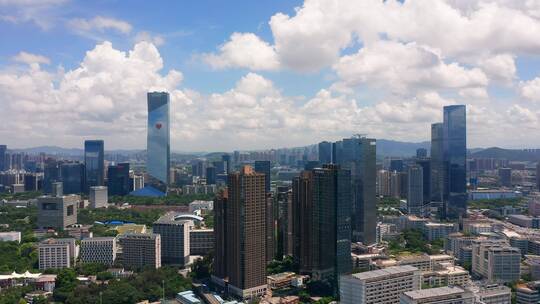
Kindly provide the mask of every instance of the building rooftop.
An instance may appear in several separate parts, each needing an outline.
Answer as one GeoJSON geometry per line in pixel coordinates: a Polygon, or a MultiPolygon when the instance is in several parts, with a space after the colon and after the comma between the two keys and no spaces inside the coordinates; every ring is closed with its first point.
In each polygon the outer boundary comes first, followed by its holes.
{"type": "Polygon", "coordinates": [[[353,277],[360,280],[366,280],[380,278],[391,275],[395,275],[410,272],[418,271],[418,268],[408,265],[404,265],[406,266],[394,266],[379,270],[371,271],[360,273],[352,274],[353,277]]]}
{"type": "Polygon", "coordinates": [[[428,298],[441,296],[456,295],[460,294],[464,292],[464,290],[458,287],[444,286],[446,287],[433,288],[418,290],[405,292],[404,294],[408,297],[414,300],[419,300],[428,298]]]}

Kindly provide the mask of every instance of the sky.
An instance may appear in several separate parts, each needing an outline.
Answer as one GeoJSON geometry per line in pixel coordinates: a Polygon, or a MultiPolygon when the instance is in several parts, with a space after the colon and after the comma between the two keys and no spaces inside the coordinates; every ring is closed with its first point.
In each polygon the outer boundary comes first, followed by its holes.
{"type": "Polygon", "coordinates": [[[86,1],[64,0],[0,0],[0,143],[16,148],[50,145],[81,148],[85,139],[105,139],[106,149],[140,149],[146,147],[146,91],[169,91],[171,98],[171,148],[176,151],[223,151],[303,146],[325,140],[335,140],[355,134],[365,134],[371,137],[416,142],[430,140],[430,123],[442,122],[442,106],[456,104],[467,104],[468,147],[540,148],[540,0],[337,0],[187,1],[104,0],[86,1]]]}

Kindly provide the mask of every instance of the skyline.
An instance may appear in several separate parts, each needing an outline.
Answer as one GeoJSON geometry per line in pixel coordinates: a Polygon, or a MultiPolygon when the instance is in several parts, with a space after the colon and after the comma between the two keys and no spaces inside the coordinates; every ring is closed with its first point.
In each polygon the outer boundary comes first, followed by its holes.
{"type": "Polygon", "coordinates": [[[50,145],[79,148],[85,139],[104,139],[107,149],[140,149],[146,146],[146,92],[166,89],[171,95],[171,149],[175,151],[209,151],[254,150],[315,144],[323,140],[334,141],[352,134],[365,133],[370,137],[412,142],[429,141],[430,123],[442,122],[442,105],[467,104],[468,147],[540,148],[540,85],[537,35],[540,31],[540,7],[501,0],[487,1],[365,1],[363,6],[319,1],[279,1],[259,6],[243,2],[228,5],[205,2],[183,5],[166,1],[160,2],[171,9],[155,13],[144,1],[135,1],[129,7],[122,3],[56,0],[40,1],[0,1],[0,36],[11,42],[0,50],[0,136],[8,146],[17,148],[50,145]],[[436,35],[443,28],[449,35],[436,35]]]}

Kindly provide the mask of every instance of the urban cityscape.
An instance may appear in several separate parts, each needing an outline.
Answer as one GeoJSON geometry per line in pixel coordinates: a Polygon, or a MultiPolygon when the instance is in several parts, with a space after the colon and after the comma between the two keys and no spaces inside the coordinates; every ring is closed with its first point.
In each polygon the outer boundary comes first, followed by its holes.
{"type": "Polygon", "coordinates": [[[161,12],[159,16],[196,13],[221,25],[204,25],[205,33],[139,31],[143,25],[107,16],[121,15],[111,2],[133,13],[152,7],[142,1],[125,2],[30,1],[0,1],[0,36],[29,35],[0,50],[0,113],[0,304],[94,303],[261,304],[540,304],[540,112],[526,106],[540,99],[538,35],[522,34],[528,30],[540,35],[540,5],[534,1],[464,1],[376,0],[342,1],[311,0],[241,6],[254,16],[235,15],[235,7],[222,8],[225,16],[206,11],[211,3],[175,3],[157,0],[187,12],[161,12]],[[205,40],[212,31],[221,39],[217,51],[192,53],[183,73],[172,69],[163,77],[163,61],[174,39],[205,40]],[[53,71],[50,58],[25,51],[34,35],[69,41],[73,34],[73,53],[80,40],[96,44],[72,70],[69,46],[53,48],[67,64],[53,71]],[[249,71],[233,88],[221,93],[202,93],[216,77],[231,78],[235,68],[249,71]],[[235,30],[225,44],[223,38],[235,17],[235,28],[256,24],[257,34],[235,30]],[[485,53],[480,46],[452,46],[476,39],[484,41],[485,53]],[[135,46],[128,52],[113,49],[111,41],[135,46]],[[303,91],[331,83],[310,99],[303,91]],[[103,9],[107,14],[69,19],[74,14],[95,14],[103,9]],[[411,33],[406,29],[411,13],[416,19],[411,33]],[[457,37],[432,38],[431,33],[442,35],[445,30],[457,37]],[[197,60],[214,70],[196,71],[197,60]],[[275,46],[264,40],[269,30],[275,46]],[[400,98],[398,106],[383,98],[400,98]],[[180,87],[181,79],[194,78],[180,87]],[[478,28],[477,38],[467,36],[478,28]]]}

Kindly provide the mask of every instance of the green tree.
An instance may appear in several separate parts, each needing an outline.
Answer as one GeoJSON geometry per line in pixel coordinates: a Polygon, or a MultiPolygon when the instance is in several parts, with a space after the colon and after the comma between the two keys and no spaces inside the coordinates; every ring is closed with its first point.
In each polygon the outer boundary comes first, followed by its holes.
{"type": "Polygon", "coordinates": [[[78,282],[76,272],[70,268],[66,268],[59,271],[55,283],[55,288],[53,296],[56,301],[62,302],[66,302],[67,299],[76,287],[78,282]]]}
{"type": "Polygon", "coordinates": [[[204,256],[203,258],[199,259],[196,260],[191,267],[192,272],[191,273],[192,277],[199,280],[206,278],[209,278],[212,271],[213,255],[212,253],[208,253],[210,254],[204,256]]]}

